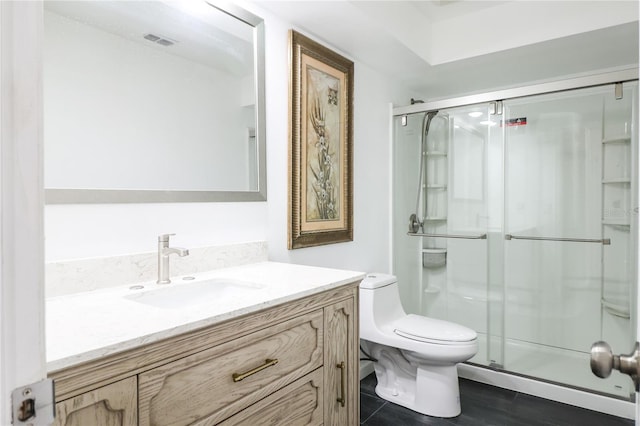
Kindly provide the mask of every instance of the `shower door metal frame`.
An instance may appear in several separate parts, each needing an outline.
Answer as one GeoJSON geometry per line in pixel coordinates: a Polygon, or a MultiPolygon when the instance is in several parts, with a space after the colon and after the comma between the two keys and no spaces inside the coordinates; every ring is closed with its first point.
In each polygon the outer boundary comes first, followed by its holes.
{"type": "Polygon", "coordinates": [[[464,106],[532,96],[587,88],[617,83],[621,83],[638,80],[639,76],[638,67],[624,70],[588,76],[526,86],[521,87],[447,99],[437,100],[393,108],[393,116],[399,116],[464,106]]]}

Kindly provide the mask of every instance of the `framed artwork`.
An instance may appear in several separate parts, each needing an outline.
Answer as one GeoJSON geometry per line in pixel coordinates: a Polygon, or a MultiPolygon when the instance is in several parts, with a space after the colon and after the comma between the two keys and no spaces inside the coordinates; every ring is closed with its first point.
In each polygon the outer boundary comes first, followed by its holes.
{"type": "Polygon", "coordinates": [[[289,33],[290,61],[289,116],[289,161],[288,248],[293,249],[349,241],[353,241],[353,140],[353,82],[354,66],[353,62],[291,29],[289,33]]]}

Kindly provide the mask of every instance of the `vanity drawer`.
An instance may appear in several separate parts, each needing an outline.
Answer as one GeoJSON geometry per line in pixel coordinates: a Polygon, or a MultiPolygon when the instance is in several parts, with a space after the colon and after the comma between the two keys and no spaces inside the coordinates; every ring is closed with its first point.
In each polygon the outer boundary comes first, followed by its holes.
{"type": "Polygon", "coordinates": [[[323,425],[323,370],[319,369],[287,386],[219,424],[221,426],[257,425],[290,426],[323,425]]]}
{"type": "Polygon", "coordinates": [[[298,317],[143,373],[139,374],[139,413],[140,425],[185,425],[200,421],[206,424],[214,424],[219,422],[300,378],[321,366],[323,362],[323,311],[320,310],[298,317]]]}

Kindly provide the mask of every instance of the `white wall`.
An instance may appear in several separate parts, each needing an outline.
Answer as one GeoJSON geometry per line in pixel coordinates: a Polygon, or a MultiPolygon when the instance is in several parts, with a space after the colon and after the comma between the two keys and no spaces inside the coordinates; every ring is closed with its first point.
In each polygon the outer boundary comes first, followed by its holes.
{"type": "Polygon", "coordinates": [[[251,241],[262,241],[267,239],[267,202],[252,202],[250,203],[184,203],[85,205],[51,205],[45,207],[45,253],[47,262],[94,257],[113,256],[136,253],[157,251],[157,236],[166,233],[176,233],[171,245],[188,248],[201,247],[251,241]]]}
{"type": "MultiPolygon", "coordinates": [[[[390,102],[406,104],[412,95],[392,89],[395,82],[355,60],[354,102],[354,242],[287,251],[287,236],[288,80],[289,73],[288,48],[288,31],[292,25],[247,2],[244,7],[265,19],[266,47],[266,80],[268,201],[253,203],[203,203],[124,205],[63,205],[47,206],[45,211],[46,253],[48,261],[152,251],[156,249],[156,235],[175,231],[174,241],[176,246],[193,247],[256,240],[268,240],[270,260],[368,271],[373,270],[388,271],[390,249],[389,234],[390,174],[389,133],[390,102]]],[[[327,46],[345,55],[334,46],[327,46]]]]}
{"type": "MultiPolygon", "coordinates": [[[[287,98],[281,94],[287,93],[287,78],[276,79],[273,72],[284,75],[288,72],[286,39],[289,26],[283,23],[277,28],[271,23],[268,27],[267,44],[270,48],[267,57],[267,93],[268,131],[270,135],[268,146],[269,198],[268,208],[269,214],[269,251],[271,260],[322,266],[326,266],[369,271],[389,272],[390,242],[389,238],[390,172],[389,130],[390,120],[389,102],[393,101],[408,103],[409,95],[399,98],[393,90],[389,79],[355,60],[354,95],[354,242],[344,243],[287,251],[287,196],[288,120],[277,120],[273,118],[288,116],[287,98]]],[[[341,53],[335,46],[327,46],[341,53]]]]}

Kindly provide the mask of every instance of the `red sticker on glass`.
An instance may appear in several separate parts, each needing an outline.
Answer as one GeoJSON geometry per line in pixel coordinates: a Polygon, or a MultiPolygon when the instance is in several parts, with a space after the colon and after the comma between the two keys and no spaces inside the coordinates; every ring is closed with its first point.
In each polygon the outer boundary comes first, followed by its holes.
{"type": "Polygon", "coordinates": [[[527,119],[526,117],[523,117],[519,118],[514,118],[506,120],[504,125],[508,127],[513,126],[522,126],[527,124],[527,119]]]}

